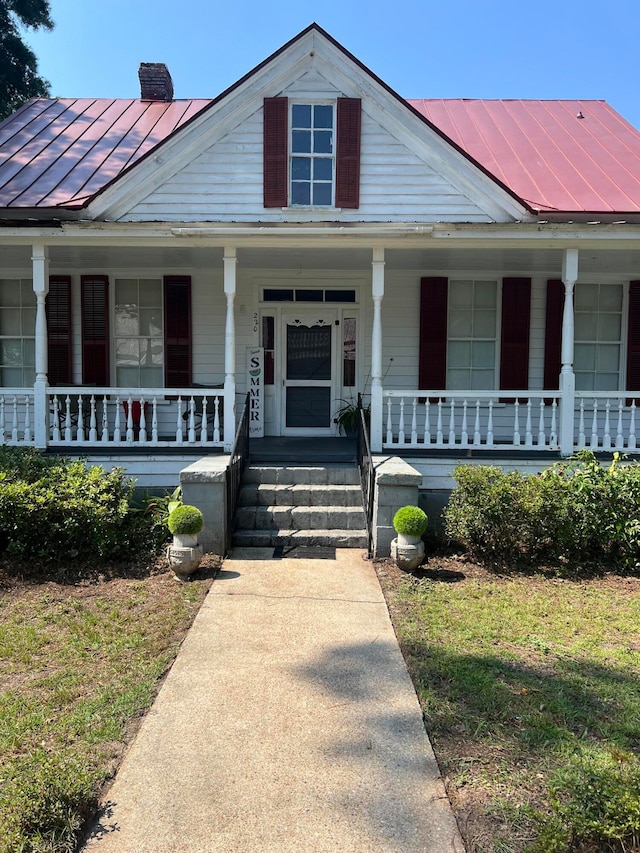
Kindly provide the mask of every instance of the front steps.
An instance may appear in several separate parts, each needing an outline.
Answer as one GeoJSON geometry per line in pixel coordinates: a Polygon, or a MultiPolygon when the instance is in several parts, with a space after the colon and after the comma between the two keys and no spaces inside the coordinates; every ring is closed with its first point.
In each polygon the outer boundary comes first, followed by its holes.
{"type": "Polygon", "coordinates": [[[367,548],[366,522],[363,507],[358,467],[335,464],[322,466],[294,466],[254,465],[245,469],[234,522],[233,545],[246,547],[309,546],[367,548]]]}

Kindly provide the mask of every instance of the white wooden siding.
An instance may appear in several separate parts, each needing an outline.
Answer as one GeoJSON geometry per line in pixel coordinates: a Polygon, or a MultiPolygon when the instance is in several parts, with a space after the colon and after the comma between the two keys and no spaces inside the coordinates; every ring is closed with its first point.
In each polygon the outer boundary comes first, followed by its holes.
{"type": "MultiPolygon", "coordinates": [[[[123,221],[167,221],[172,222],[205,221],[300,221],[300,211],[295,209],[266,209],[263,205],[263,181],[262,146],[263,116],[261,107],[241,124],[131,209],[123,221]]],[[[317,219],[343,221],[490,222],[490,217],[445,179],[432,167],[394,137],[392,133],[363,109],[362,121],[360,209],[335,211],[317,210],[317,219]]],[[[301,86],[304,77],[296,82],[301,86]]]]}

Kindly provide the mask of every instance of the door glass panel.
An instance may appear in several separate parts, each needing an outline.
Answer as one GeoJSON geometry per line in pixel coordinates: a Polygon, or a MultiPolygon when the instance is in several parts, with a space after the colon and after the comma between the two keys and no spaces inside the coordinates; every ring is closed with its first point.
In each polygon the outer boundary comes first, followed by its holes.
{"type": "Polygon", "coordinates": [[[330,411],[331,389],[327,387],[307,387],[296,386],[287,388],[286,407],[286,426],[296,428],[328,428],[330,424],[330,411]]]}
{"type": "Polygon", "coordinates": [[[311,327],[287,325],[287,380],[331,380],[331,326],[317,326],[311,327]]]}

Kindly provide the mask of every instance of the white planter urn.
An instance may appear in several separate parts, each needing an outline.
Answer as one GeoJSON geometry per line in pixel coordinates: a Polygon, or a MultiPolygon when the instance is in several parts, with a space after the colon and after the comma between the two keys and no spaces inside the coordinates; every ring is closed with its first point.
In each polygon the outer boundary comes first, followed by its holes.
{"type": "Polygon", "coordinates": [[[397,538],[391,541],[391,556],[395,561],[399,568],[405,571],[411,571],[419,567],[425,558],[425,547],[421,537],[409,536],[398,534],[397,538]]]}
{"type": "Polygon", "coordinates": [[[167,548],[167,558],[176,578],[180,580],[187,580],[198,568],[203,556],[203,549],[197,542],[197,534],[174,534],[173,540],[173,544],[167,548]]]}

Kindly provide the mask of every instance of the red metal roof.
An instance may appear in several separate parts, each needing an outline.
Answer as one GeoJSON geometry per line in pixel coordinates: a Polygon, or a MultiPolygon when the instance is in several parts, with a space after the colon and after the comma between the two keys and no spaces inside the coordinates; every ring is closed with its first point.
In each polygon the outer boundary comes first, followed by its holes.
{"type": "Polygon", "coordinates": [[[640,133],[605,102],[596,100],[501,100],[430,99],[407,102],[536,210],[584,213],[628,213],[640,211],[640,133]]]}
{"type": "MultiPolygon", "coordinates": [[[[640,133],[603,101],[578,101],[427,99],[407,102],[533,209],[545,212],[620,214],[640,212],[640,133]]],[[[84,208],[93,196],[209,104],[210,100],[182,100],[167,102],[113,99],[34,99],[0,125],[0,207],[16,209],[84,208]]]]}

